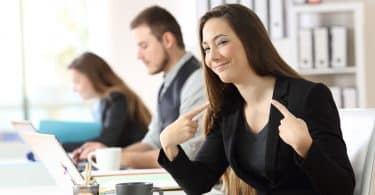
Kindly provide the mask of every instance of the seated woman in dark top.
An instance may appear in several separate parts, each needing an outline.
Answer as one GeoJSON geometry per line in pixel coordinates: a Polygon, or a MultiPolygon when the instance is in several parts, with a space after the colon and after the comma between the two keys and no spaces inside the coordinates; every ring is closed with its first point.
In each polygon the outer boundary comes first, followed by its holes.
{"type": "Polygon", "coordinates": [[[209,104],[201,107],[182,116],[163,130],[160,137],[162,147],[158,161],[174,178],[186,193],[192,195],[201,194],[210,190],[224,173],[225,192],[230,195],[352,195],[355,183],[354,174],[347,153],[345,143],[342,136],[338,112],[329,89],[323,84],[305,80],[283,61],[272,44],[259,18],[249,9],[238,4],[228,4],[213,8],[201,18],[199,32],[200,44],[209,104]],[[194,117],[207,108],[205,129],[207,137],[195,159],[191,161],[179,145],[192,137],[195,133],[198,125],[194,117]]]}
{"type": "MultiPolygon", "coordinates": [[[[76,150],[73,154],[79,150],[81,160],[91,151],[93,146],[101,143],[110,147],[124,147],[142,139],[147,131],[151,116],[149,111],[139,97],[117,76],[106,62],[100,57],[93,53],[87,52],[73,60],[68,69],[71,74],[75,91],[85,100],[99,98],[99,112],[102,128],[100,135],[96,138],[85,143],[66,143],[62,146],[68,151],[76,150]]],[[[79,131],[76,135],[79,136],[79,131]]]]}

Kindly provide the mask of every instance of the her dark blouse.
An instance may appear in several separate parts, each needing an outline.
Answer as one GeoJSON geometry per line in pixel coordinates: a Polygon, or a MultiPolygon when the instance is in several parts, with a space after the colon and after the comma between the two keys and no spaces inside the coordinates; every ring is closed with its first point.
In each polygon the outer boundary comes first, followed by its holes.
{"type": "Polygon", "coordinates": [[[267,136],[269,129],[267,124],[258,134],[253,133],[247,123],[245,119],[243,119],[243,124],[244,128],[240,128],[238,133],[236,145],[236,158],[238,158],[239,166],[245,171],[249,174],[251,174],[257,177],[261,180],[267,180],[265,163],[266,155],[265,157],[266,152],[267,142],[267,136]]]}

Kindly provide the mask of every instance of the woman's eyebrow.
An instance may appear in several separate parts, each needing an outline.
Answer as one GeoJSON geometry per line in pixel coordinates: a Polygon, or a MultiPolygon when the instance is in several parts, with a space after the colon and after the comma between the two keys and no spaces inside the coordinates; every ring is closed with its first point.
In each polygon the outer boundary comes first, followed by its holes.
{"type": "MultiPolygon", "coordinates": [[[[229,36],[226,34],[219,34],[215,36],[211,39],[215,41],[216,40],[221,37],[225,36],[229,36]]],[[[207,41],[203,41],[202,44],[203,45],[207,45],[207,41]]]]}

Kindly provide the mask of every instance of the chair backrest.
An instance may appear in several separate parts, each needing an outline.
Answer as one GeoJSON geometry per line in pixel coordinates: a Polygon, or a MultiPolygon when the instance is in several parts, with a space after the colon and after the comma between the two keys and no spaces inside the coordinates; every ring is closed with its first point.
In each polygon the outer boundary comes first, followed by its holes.
{"type": "Polygon", "coordinates": [[[375,109],[341,109],[339,112],[340,116],[342,132],[343,132],[343,136],[347,146],[348,155],[354,170],[356,180],[355,195],[374,195],[375,190],[374,187],[375,178],[374,174],[375,162],[375,126],[375,109]]]}
{"type": "Polygon", "coordinates": [[[99,123],[91,122],[69,121],[46,120],[41,120],[39,124],[39,128],[37,132],[47,134],[52,134],[56,136],[60,143],[73,142],[79,142],[89,140],[99,136],[101,130],[101,126],[99,123]]]}

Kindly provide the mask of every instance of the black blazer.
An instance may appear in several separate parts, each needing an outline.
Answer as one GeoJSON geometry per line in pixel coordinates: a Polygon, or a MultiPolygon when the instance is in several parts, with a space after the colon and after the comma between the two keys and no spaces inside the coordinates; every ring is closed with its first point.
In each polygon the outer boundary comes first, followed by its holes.
{"type": "MultiPolygon", "coordinates": [[[[128,102],[126,97],[124,94],[117,92],[111,92],[108,97],[101,99],[100,105],[101,115],[101,119],[102,127],[100,135],[96,139],[86,141],[97,141],[111,147],[124,147],[133,143],[141,140],[144,136],[147,131],[147,125],[143,125],[136,119],[129,117],[127,109],[128,102]]],[[[75,142],[73,143],[64,143],[63,145],[64,149],[70,152],[84,144],[84,142],[75,142]]],[[[79,132],[77,132],[77,136],[79,136],[79,132]]]]}
{"type": "Polygon", "coordinates": [[[255,188],[259,194],[286,195],[353,195],[355,181],[354,174],[346,150],[346,146],[342,137],[338,112],[330,92],[326,86],[299,79],[278,77],[272,98],[279,101],[287,107],[289,111],[306,122],[313,140],[311,147],[305,159],[300,158],[294,150],[278,136],[278,127],[283,116],[277,109],[272,106],[270,111],[268,141],[266,151],[266,171],[269,181],[260,180],[255,176],[240,169],[234,152],[238,129],[243,127],[240,120],[243,109],[242,103],[234,104],[235,109],[225,116],[215,122],[213,131],[209,133],[205,142],[194,161],[188,159],[181,148],[176,158],[171,162],[167,159],[162,149],[159,156],[159,162],[175,179],[185,192],[192,195],[201,194],[210,190],[229,165],[241,179],[255,188]]]}

